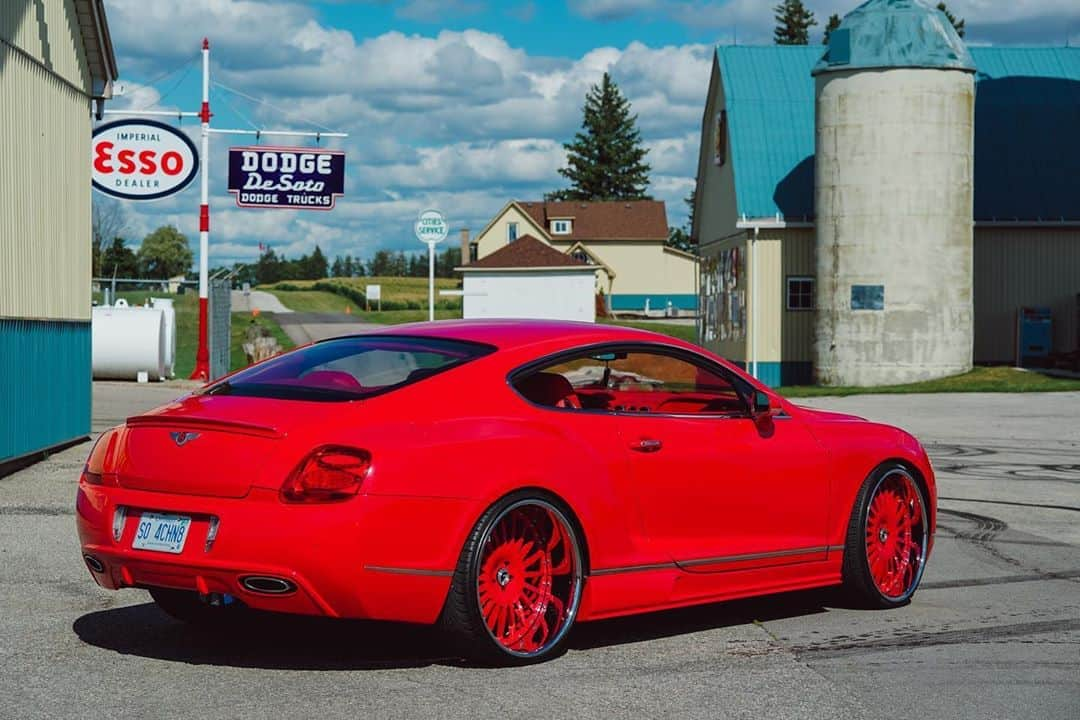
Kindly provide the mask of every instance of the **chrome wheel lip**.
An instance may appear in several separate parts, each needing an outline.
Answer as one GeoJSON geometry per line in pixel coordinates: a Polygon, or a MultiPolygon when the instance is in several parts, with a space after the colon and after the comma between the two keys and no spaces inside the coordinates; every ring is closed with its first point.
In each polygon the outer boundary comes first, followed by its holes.
{"type": "MultiPolygon", "coordinates": [[[[542,647],[530,652],[517,651],[506,647],[494,634],[486,623],[482,623],[486,632],[499,650],[510,656],[520,658],[529,658],[541,656],[560,643],[572,626],[578,612],[583,586],[583,573],[579,541],[574,527],[563,512],[550,502],[539,499],[523,499],[512,504],[497,515],[485,530],[478,547],[482,550],[487,544],[492,532],[505,517],[518,508],[530,506],[540,507],[553,514],[562,525],[570,540],[573,556],[573,571],[572,575],[573,587],[568,604],[569,608],[562,626],[542,647]]],[[[480,607],[479,584],[476,580],[476,573],[473,574],[474,593],[478,609],[480,607]]]]}
{"type": "MultiPolygon", "coordinates": [[[[905,469],[897,467],[890,470],[879,479],[868,497],[867,508],[876,496],[882,484],[887,480],[895,475],[900,475],[908,481],[915,490],[915,495],[919,503],[921,522],[923,529],[920,547],[918,567],[910,585],[902,594],[893,596],[883,592],[871,573],[871,580],[875,588],[880,595],[891,602],[903,602],[910,598],[918,587],[924,570],[928,547],[929,533],[928,527],[929,523],[923,493],[913,475],[905,469]]],[[[869,511],[864,521],[862,536],[863,555],[869,568],[868,548],[865,539],[868,531],[869,511]]]]}

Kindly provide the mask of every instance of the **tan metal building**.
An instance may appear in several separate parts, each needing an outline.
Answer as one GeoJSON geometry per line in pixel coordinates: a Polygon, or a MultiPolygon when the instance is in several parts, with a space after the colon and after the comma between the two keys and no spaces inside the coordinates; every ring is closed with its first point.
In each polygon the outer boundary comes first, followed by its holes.
{"type": "MultiPolygon", "coordinates": [[[[730,46],[717,49],[702,124],[693,235],[698,241],[701,260],[699,333],[702,344],[755,371],[757,376],[773,386],[813,382],[818,289],[817,226],[820,215],[815,206],[815,82],[810,73],[823,54],[822,48],[803,46],[730,46]]],[[[1052,318],[1052,352],[1080,350],[1077,324],[1080,308],[1080,194],[1075,190],[1080,162],[1080,48],[971,47],[975,66],[972,296],[974,335],[971,351],[975,364],[1015,363],[1017,352],[1017,312],[1022,307],[1049,307],[1052,318]]],[[[902,242],[920,243],[919,254],[934,258],[932,237],[912,237],[902,242]]],[[[862,188],[890,200],[887,186],[862,188]]],[[[917,138],[911,138],[913,152],[923,152],[917,138]]],[[[863,141],[878,141],[869,127],[863,141]]],[[[883,301],[887,308],[891,296],[886,286],[883,301]]],[[[890,240],[889,252],[904,251],[890,240]]]]}
{"type": "Polygon", "coordinates": [[[91,186],[89,152],[93,113],[110,94],[117,72],[102,0],[3,0],[0,4],[0,468],[11,461],[87,435],[90,429],[90,366],[91,186]]]}

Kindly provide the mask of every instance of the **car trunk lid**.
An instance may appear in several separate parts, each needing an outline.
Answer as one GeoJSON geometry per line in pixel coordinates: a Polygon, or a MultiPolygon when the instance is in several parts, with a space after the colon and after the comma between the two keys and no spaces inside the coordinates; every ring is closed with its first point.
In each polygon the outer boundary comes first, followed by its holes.
{"type": "MultiPolygon", "coordinates": [[[[281,428],[266,423],[266,418],[289,417],[266,407],[252,407],[252,403],[221,402],[228,399],[197,397],[186,399],[147,414],[129,418],[123,431],[122,451],[117,456],[117,482],[121,487],[167,493],[234,498],[244,497],[251,487],[259,483],[262,475],[275,471],[274,455],[285,435],[281,428]]],[[[276,471],[283,481],[287,469],[276,471]]]]}

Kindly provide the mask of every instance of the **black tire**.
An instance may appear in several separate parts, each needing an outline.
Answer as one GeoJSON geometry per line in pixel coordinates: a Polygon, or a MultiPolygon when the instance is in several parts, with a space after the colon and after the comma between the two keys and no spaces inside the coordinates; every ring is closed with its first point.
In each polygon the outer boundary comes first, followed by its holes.
{"type": "MultiPolygon", "coordinates": [[[[438,624],[452,651],[470,661],[491,665],[522,665],[545,661],[562,652],[578,611],[584,580],[581,534],[567,508],[556,499],[534,491],[517,491],[498,501],[483,514],[469,535],[462,550],[438,624]],[[515,544],[507,541],[501,546],[496,528],[514,526],[520,516],[524,519],[525,530],[540,539],[562,533],[558,546],[546,540],[547,560],[537,560],[550,569],[548,574],[551,600],[526,607],[519,602],[517,608],[530,613],[529,617],[512,618],[501,641],[482,614],[481,602],[492,612],[491,594],[512,590],[512,576],[493,574],[501,547],[510,548],[515,544]],[[524,634],[519,645],[510,639],[515,632],[524,634]],[[541,635],[544,640],[536,647],[530,647],[541,635]],[[551,533],[545,533],[542,525],[550,525],[551,533]],[[498,577],[498,588],[493,582],[498,577]]],[[[539,550],[539,543],[528,546],[534,551],[539,550]]]]}
{"type": "MultiPolygon", "coordinates": [[[[908,603],[918,587],[925,565],[929,540],[925,492],[911,470],[899,462],[887,462],[875,469],[861,486],[852,511],[846,536],[842,568],[843,588],[846,597],[854,606],[879,609],[899,607],[908,603]],[[904,502],[892,503],[910,513],[911,522],[905,531],[903,522],[892,526],[871,518],[871,505],[878,493],[894,493],[889,497],[904,502]],[[897,539],[892,540],[899,569],[892,572],[879,568],[878,576],[887,575],[878,581],[872,568],[870,555],[879,551],[870,544],[879,542],[882,548],[887,547],[891,527],[901,528],[896,531],[897,539]],[[868,522],[879,528],[871,538],[872,529],[868,522]]],[[[898,518],[905,512],[899,510],[898,518]]]]}
{"type": "Polygon", "coordinates": [[[172,618],[191,625],[214,629],[226,627],[243,615],[246,608],[241,602],[234,600],[231,604],[220,606],[213,606],[203,601],[197,592],[157,587],[147,588],[151,596],[160,609],[172,618]]]}

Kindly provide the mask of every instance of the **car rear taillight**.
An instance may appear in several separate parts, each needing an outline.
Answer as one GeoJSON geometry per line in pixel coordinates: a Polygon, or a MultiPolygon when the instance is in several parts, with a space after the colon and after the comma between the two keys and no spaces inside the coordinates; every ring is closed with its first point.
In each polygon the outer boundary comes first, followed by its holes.
{"type": "Polygon", "coordinates": [[[361,485],[371,466],[371,454],[365,450],[338,446],[326,446],[313,452],[292,472],[279,492],[283,501],[297,503],[313,503],[341,501],[359,493],[361,485]]]}
{"type": "Polygon", "coordinates": [[[101,434],[93,447],[83,470],[82,477],[84,482],[94,485],[116,485],[116,454],[121,434],[118,428],[114,428],[101,434]]]}

